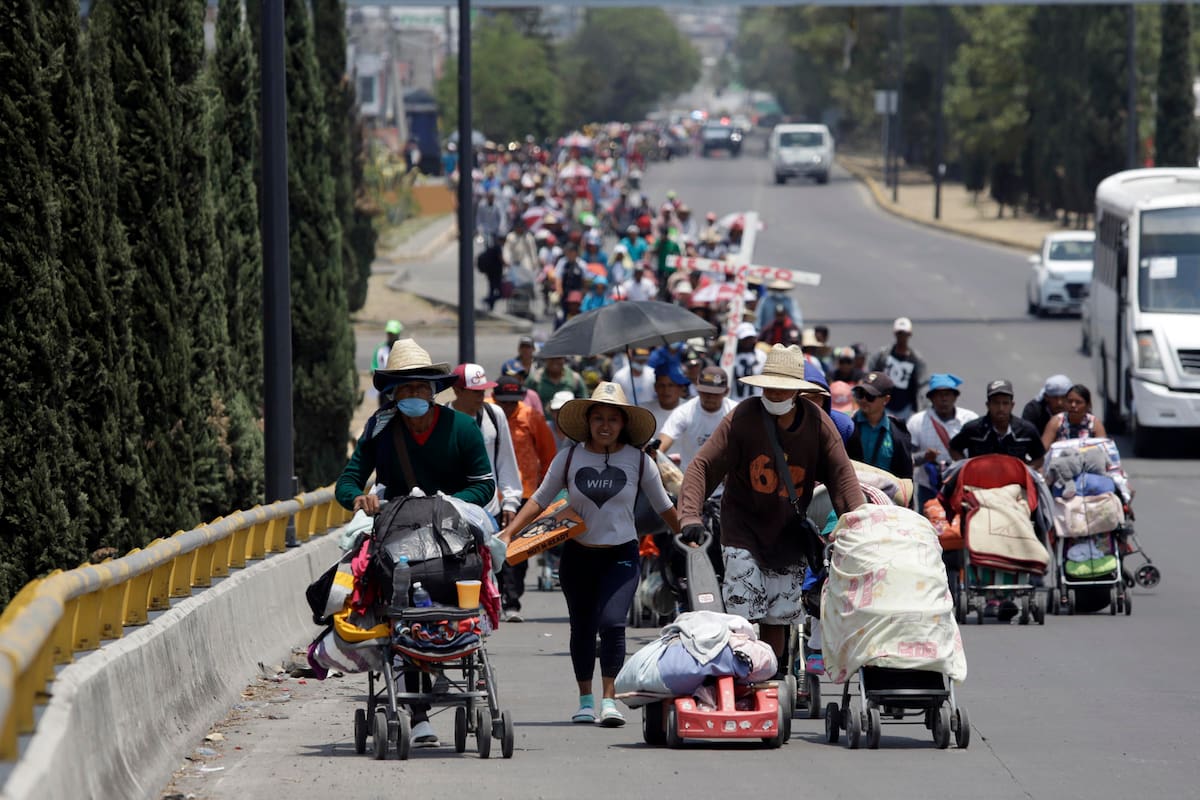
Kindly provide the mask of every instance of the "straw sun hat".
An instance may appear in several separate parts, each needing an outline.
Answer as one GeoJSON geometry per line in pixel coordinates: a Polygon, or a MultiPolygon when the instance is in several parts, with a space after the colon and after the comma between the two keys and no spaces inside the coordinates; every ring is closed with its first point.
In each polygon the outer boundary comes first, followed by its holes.
{"type": "Polygon", "coordinates": [[[824,391],[825,388],[804,379],[805,371],[805,358],[800,348],[794,345],[786,347],[776,343],[767,354],[766,360],[761,374],[738,378],[740,382],[749,385],[763,388],[793,390],[815,393],[824,391]]]}
{"type": "Polygon", "coordinates": [[[656,420],[649,410],[629,403],[623,390],[618,384],[610,382],[600,382],[589,399],[573,399],[561,407],[558,418],[558,427],[561,432],[576,442],[583,442],[588,438],[589,432],[587,417],[588,411],[593,405],[602,404],[617,407],[623,410],[628,420],[626,427],[631,445],[640,448],[653,437],[656,427],[656,420]]]}
{"type": "Polygon", "coordinates": [[[410,338],[396,340],[390,349],[386,366],[374,372],[373,383],[377,390],[382,391],[400,383],[419,380],[437,383],[436,391],[446,387],[456,379],[447,363],[433,363],[428,352],[410,338]]]}

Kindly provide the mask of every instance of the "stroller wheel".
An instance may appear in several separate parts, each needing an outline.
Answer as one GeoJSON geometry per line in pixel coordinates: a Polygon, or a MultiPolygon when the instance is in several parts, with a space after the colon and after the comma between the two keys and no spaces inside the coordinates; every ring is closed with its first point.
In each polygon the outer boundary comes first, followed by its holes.
{"type": "Polygon", "coordinates": [[[873,707],[868,710],[868,726],[867,745],[868,749],[878,749],[881,736],[881,715],[879,709],[873,707]]]}
{"type": "Polygon", "coordinates": [[[1114,616],[1118,613],[1120,601],[1117,587],[1115,585],[1110,588],[1109,597],[1109,607],[1110,615],[1114,616]]]}
{"type": "Polygon", "coordinates": [[[463,753],[466,749],[468,733],[468,717],[467,710],[464,706],[460,706],[455,709],[454,730],[454,747],[456,753],[463,753]]]}
{"type": "Polygon", "coordinates": [[[510,710],[504,710],[501,715],[501,725],[502,729],[501,742],[501,753],[503,758],[507,759],[511,759],[514,753],[515,739],[515,732],[514,725],[510,710]]]}
{"type": "Polygon", "coordinates": [[[667,707],[665,738],[666,747],[673,749],[681,747],[684,742],[678,731],[678,724],[677,711],[674,702],[670,702],[667,707]]]}
{"type": "Polygon", "coordinates": [[[1067,589],[1067,611],[1068,615],[1074,615],[1076,611],[1076,607],[1077,597],[1075,589],[1067,589]]]}
{"type": "Polygon", "coordinates": [[[840,734],[839,725],[839,705],[835,702],[830,702],[826,708],[825,718],[826,741],[834,745],[838,742],[840,734]]]}
{"type": "Polygon", "coordinates": [[[1136,571],[1135,576],[1135,580],[1138,585],[1144,588],[1152,588],[1158,585],[1161,576],[1158,568],[1151,564],[1145,564],[1136,571]]]}
{"type": "Polygon", "coordinates": [[[862,732],[861,715],[851,704],[847,706],[845,713],[846,745],[849,749],[858,749],[860,742],[862,732]]]}
{"type": "Polygon", "coordinates": [[[810,673],[805,673],[805,679],[808,695],[808,718],[813,719],[819,718],[821,713],[821,695],[820,680],[818,676],[810,673]]]}
{"type": "Polygon", "coordinates": [[[1124,595],[1124,613],[1126,616],[1130,616],[1132,612],[1132,596],[1130,592],[1126,591],[1124,595]]]}
{"type": "Polygon", "coordinates": [[[652,702],[643,707],[642,721],[643,737],[646,744],[653,746],[662,746],[667,743],[664,725],[663,702],[652,702]]]}
{"type": "Polygon", "coordinates": [[[478,754],[481,759],[487,759],[490,755],[492,734],[490,718],[487,715],[487,711],[483,707],[476,710],[476,741],[478,754]]]}
{"type": "Polygon", "coordinates": [[[954,713],[954,737],[957,748],[962,749],[967,749],[970,741],[970,725],[967,713],[964,707],[958,706],[954,713]]]}
{"type": "Polygon", "coordinates": [[[400,760],[408,760],[412,743],[411,721],[409,715],[403,711],[398,715],[397,724],[396,739],[397,758],[400,760]]]}
{"type": "Polygon", "coordinates": [[[951,736],[951,716],[948,704],[944,704],[935,711],[933,730],[933,735],[935,746],[939,749],[946,749],[949,744],[951,736]]]}
{"type": "Polygon", "coordinates": [[[369,733],[368,732],[367,717],[365,709],[359,708],[355,710],[354,719],[354,738],[355,752],[360,755],[366,753],[366,744],[369,733]]]}
{"type": "Polygon", "coordinates": [[[383,708],[376,710],[374,717],[373,742],[373,757],[377,760],[382,760],[386,758],[388,747],[388,742],[389,736],[387,714],[383,708]]]}
{"type": "Polygon", "coordinates": [[[1048,594],[1047,603],[1050,613],[1056,616],[1060,614],[1061,606],[1061,595],[1058,588],[1051,588],[1048,594]]]}

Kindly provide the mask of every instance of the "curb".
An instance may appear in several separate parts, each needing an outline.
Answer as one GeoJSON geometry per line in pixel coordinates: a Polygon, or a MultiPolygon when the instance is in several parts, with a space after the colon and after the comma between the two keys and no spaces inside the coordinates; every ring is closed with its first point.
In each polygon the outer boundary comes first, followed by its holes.
{"type": "Polygon", "coordinates": [[[181,753],[190,753],[204,735],[239,700],[241,688],[254,675],[257,662],[273,663],[318,631],[300,594],[338,556],[339,527],[286,552],[273,554],[176,603],[161,616],[94,651],[79,656],[59,673],[37,729],[0,791],[5,800],[156,797],[178,767],[181,753]]]}
{"type": "Polygon", "coordinates": [[[876,205],[885,212],[904,220],[932,229],[1008,248],[1029,251],[1033,246],[1026,242],[1000,235],[981,233],[969,228],[936,221],[903,209],[891,203],[885,196],[877,181],[859,168],[851,165],[839,158],[836,163],[867,187],[876,205]]]}
{"type": "Polygon", "coordinates": [[[411,254],[400,255],[394,259],[397,263],[404,263],[431,258],[454,241],[457,237],[457,223],[453,215],[449,217],[445,230],[438,234],[423,248],[419,251],[411,254]]]}
{"type": "MultiPolygon", "coordinates": [[[[410,289],[404,286],[412,277],[408,269],[404,268],[398,270],[387,282],[387,287],[392,290],[406,292],[433,305],[452,310],[457,316],[459,308],[457,304],[410,289]]],[[[511,333],[528,333],[532,331],[534,324],[530,320],[501,312],[476,309],[475,313],[477,321],[484,321],[506,326],[511,333]]]]}

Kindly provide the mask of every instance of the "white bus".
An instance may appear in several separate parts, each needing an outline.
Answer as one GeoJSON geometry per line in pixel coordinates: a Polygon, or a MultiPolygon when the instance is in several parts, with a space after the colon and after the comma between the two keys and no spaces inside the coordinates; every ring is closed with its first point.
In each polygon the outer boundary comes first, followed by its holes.
{"type": "Polygon", "coordinates": [[[1129,430],[1133,434],[1135,454],[1150,455],[1167,428],[1200,428],[1200,168],[1158,168],[1126,171],[1108,177],[1097,186],[1095,264],[1087,311],[1096,396],[1094,405],[1109,431],[1129,430]]]}

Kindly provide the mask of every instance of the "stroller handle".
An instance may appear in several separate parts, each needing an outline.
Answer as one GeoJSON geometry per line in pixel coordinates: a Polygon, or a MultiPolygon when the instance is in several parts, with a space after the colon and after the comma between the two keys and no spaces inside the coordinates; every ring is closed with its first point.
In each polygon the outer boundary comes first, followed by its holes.
{"type": "Polygon", "coordinates": [[[686,554],[695,549],[706,550],[712,539],[712,535],[709,531],[705,530],[701,539],[694,548],[687,543],[683,542],[681,535],[677,534],[672,536],[672,541],[677,548],[686,554]]]}

